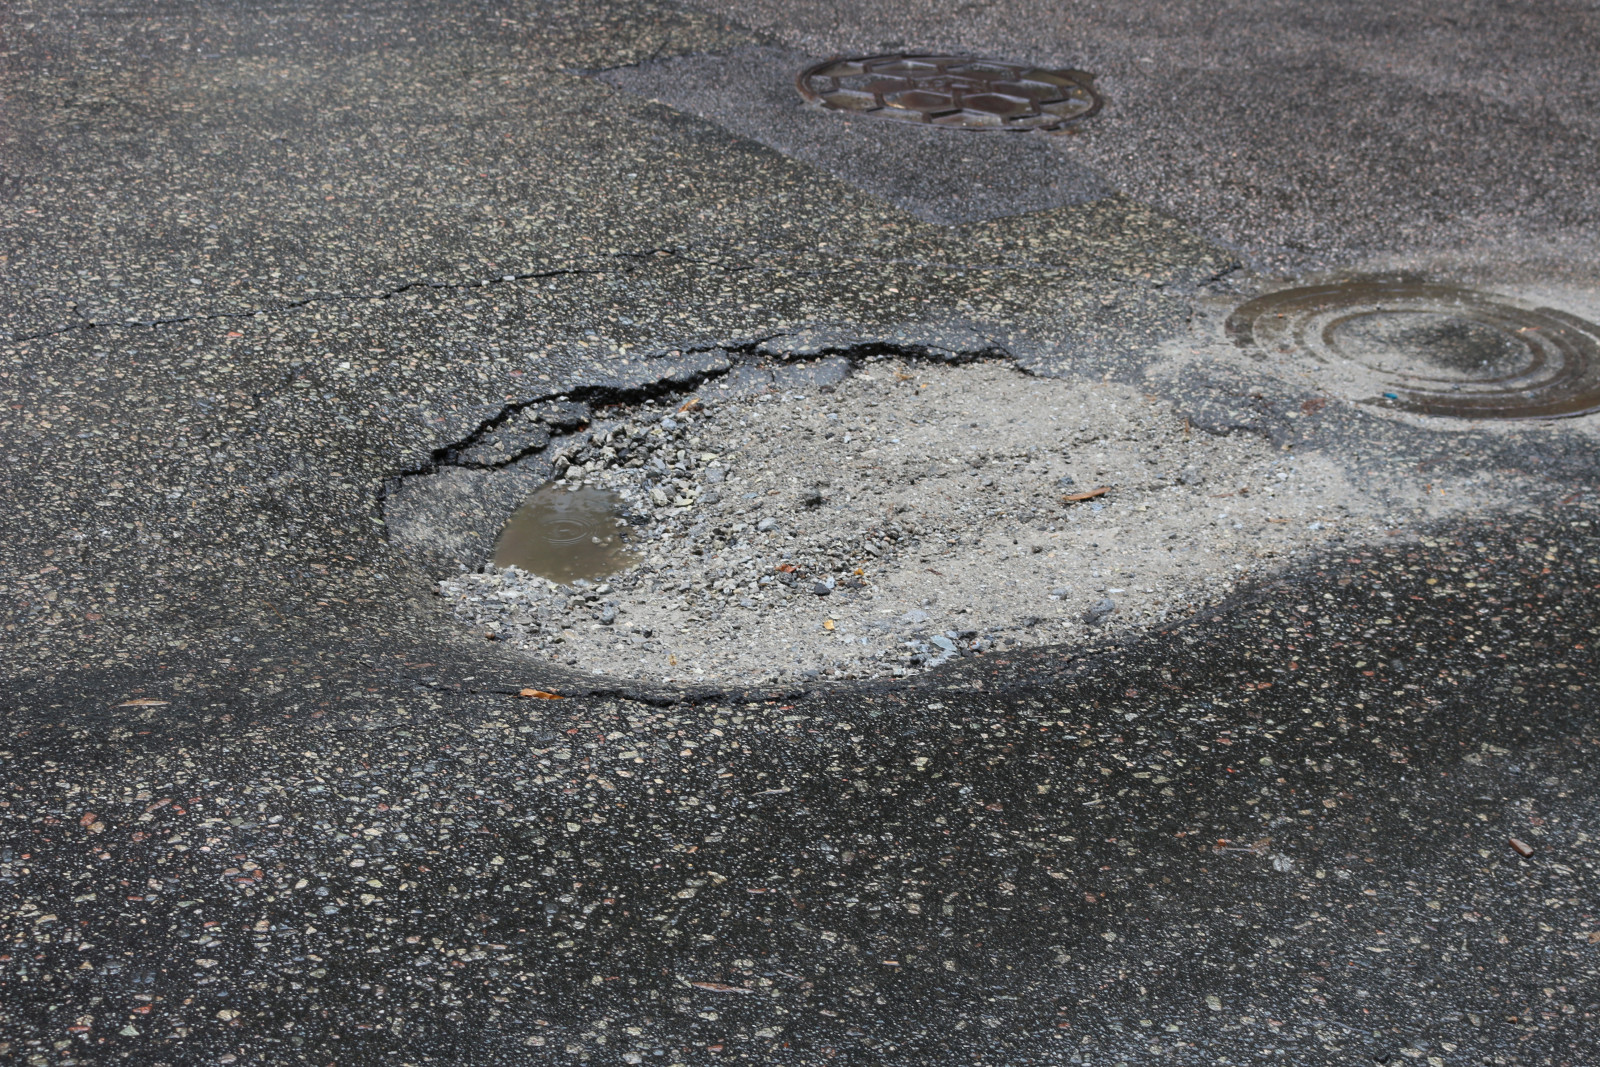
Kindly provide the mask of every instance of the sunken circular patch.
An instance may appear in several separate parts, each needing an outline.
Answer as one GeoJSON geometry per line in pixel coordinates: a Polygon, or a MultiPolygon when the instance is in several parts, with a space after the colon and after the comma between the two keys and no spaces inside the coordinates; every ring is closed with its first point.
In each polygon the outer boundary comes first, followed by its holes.
{"type": "Polygon", "coordinates": [[[1052,69],[967,56],[926,54],[886,54],[854,57],[836,57],[808,67],[796,77],[797,88],[805,101],[825,108],[908,122],[965,130],[1056,130],[1083,120],[1099,111],[1104,102],[1093,86],[1093,74],[1071,69],[1052,69]]]}
{"type": "Polygon", "coordinates": [[[1367,280],[1284,290],[1251,300],[1234,311],[1227,321],[1227,332],[1243,347],[1284,354],[1299,352],[1348,372],[1351,395],[1360,402],[1424,415],[1503,419],[1546,419],[1584,415],[1600,409],[1600,327],[1559,310],[1543,307],[1525,308],[1493,295],[1467,289],[1402,280],[1367,280]]]}
{"type": "MultiPolygon", "coordinates": [[[[921,359],[828,357],[804,363],[743,362],[693,394],[604,406],[576,431],[561,435],[536,462],[549,479],[523,507],[590,495],[608,507],[571,543],[593,562],[609,537],[631,565],[576,576],[556,549],[524,566],[467,555],[437,590],[466,633],[598,675],[665,684],[760,684],[907,676],[959,661],[1052,644],[1063,650],[1187,614],[1332,538],[1379,535],[1396,523],[1389,481],[1365,469],[1357,479],[1326,455],[1284,453],[1256,435],[1196,433],[1171,405],[1125,384],[1037,377],[998,360],[952,365],[921,359]]],[[[440,506],[394,524],[407,537],[433,537],[470,492],[501,502],[497,478],[522,486],[516,469],[529,459],[467,481],[440,481],[440,506]]],[[[1483,496],[1466,479],[1444,486],[1430,471],[1437,492],[1415,493],[1430,516],[1472,505],[1483,496]]]]}

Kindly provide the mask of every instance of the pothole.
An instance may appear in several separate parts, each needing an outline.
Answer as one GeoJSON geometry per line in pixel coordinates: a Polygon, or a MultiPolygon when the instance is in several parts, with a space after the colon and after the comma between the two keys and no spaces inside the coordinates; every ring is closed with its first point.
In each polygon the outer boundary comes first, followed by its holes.
{"type": "Polygon", "coordinates": [[[1227,320],[1227,330],[1241,346],[1284,354],[1303,352],[1341,373],[1343,391],[1358,402],[1425,415],[1483,419],[1546,419],[1580,415],[1600,410],[1600,327],[1551,307],[1524,308],[1502,298],[1467,289],[1402,280],[1373,280],[1288,289],[1257,298],[1238,307],[1227,320]]]}
{"type": "MultiPolygon", "coordinates": [[[[1170,405],[1122,384],[1033,378],[1000,361],[953,365],[879,357],[853,364],[841,358],[777,366],[743,363],[690,398],[601,409],[581,433],[555,440],[537,461],[552,480],[525,503],[557,513],[562,494],[606,504],[590,525],[561,533],[586,553],[616,530],[615,552],[634,551],[636,562],[617,573],[572,576],[554,548],[522,569],[471,561],[439,587],[456,619],[472,634],[598,674],[662,683],[765,682],[898,676],[1025,646],[1066,645],[1190,610],[1331,537],[1393,534],[1395,525],[1469,507],[1477,498],[1468,483],[1444,484],[1427,494],[1368,475],[1356,484],[1324,457],[1286,455],[1255,435],[1212,436],[1192,430],[1170,405]]],[[[516,465],[474,477],[515,478],[516,465]]]]}
{"type": "Polygon", "coordinates": [[[1057,130],[1091,117],[1104,103],[1093,86],[1093,74],[1071,69],[1052,69],[967,56],[928,54],[888,54],[831,59],[807,67],[796,77],[796,86],[805,101],[830,109],[907,122],[966,130],[1057,130]]]}

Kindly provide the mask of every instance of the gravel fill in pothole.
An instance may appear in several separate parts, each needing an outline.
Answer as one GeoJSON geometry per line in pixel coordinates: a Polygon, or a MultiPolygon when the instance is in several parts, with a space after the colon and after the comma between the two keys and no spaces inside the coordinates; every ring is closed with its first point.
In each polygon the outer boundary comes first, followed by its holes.
{"type": "Polygon", "coordinates": [[[1034,378],[1000,362],[951,366],[881,359],[861,364],[839,382],[803,392],[726,393],[727,382],[708,385],[691,402],[605,409],[585,432],[556,443],[556,489],[609,489],[619,502],[610,526],[639,563],[619,574],[564,583],[490,564],[440,583],[456,617],[475,633],[596,673],[659,682],[778,682],[810,678],[901,676],[967,656],[1047,643],[1067,645],[1155,620],[1220,598],[1241,580],[1343,532],[1362,535],[1471,506],[1471,485],[1439,488],[1399,520],[1383,482],[1371,476],[1357,485],[1322,457],[1288,455],[1253,435],[1217,437],[1194,431],[1167,404],[1120,384],[1034,378]]]}

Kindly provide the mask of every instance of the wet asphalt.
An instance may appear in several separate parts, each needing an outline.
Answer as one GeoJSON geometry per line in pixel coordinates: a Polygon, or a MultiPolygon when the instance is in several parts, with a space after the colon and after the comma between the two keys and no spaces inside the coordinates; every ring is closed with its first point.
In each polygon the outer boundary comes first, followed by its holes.
{"type": "Polygon", "coordinates": [[[15,8],[0,40],[5,103],[0,345],[5,437],[5,735],[0,756],[0,1057],[19,1063],[1275,1063],[1582,1064],[1594,1060],[1596,995],[1594,638],[1600,571],[1592,434],[1578,422],[1441,428],[1216,369],[1179,378],[1146,375],[1160,346],[1220,329],[1207,309],[1257,292],[1260,273],[1399,262],[1445,281],[1485,277],[1484,247],[1504,247],[1521,285],[1592,285],[1593,165],[1593,10],[1482,5],[1452,16],[1232,9],[1205,27],[1161,7],[1141,34],[1077,7],[1059,30],[1021,4],[951,16],[893,12],[908,35],[878,37],[871,7],[835,15],[635,4],[148,5],[15,8]],[[385,536],[387,506],[408,484],[463,464],[522,405],[678,396],[752,358],[884,352],[927,358],[1007,358],[1031,372],[1144,382],[1187,412],[1197,432],[1259,434],[1281,449],[1336,455],[1352,469],[1482,470],[1505,488],[1490,516],[1421,530],[1398,513],[1393,536],[1349,542],[1256,588],[1117,645],[973,657],[910,683],[647,693],[526,661],[455,630],[432,590],[446,558],[417,557],[385,536]],[[809,117],[765,141],[739,128],[750,116],[634,92],[667,63],[841,49],[963,46],[1099,69],[1111,103],[1100,125],[1051,145],[1113,191],[963,218],[933,217],[943,185],[886,198],[809,117]],[[1232,104],[1183,120],[1217,70],[1300,116],[1283,69],[1368,117],[1318,139],[1246,130],[1232,104]],[[1486,96],[1464,72],[1496,66],[1512,39],[1522,80],[1486,96]],[[1312,210],[1267,199],[1265,170],[1298,167],[1312,210]],[[1429,216],[1442,197],[1478,221],[1458,226],[1429,216]],[[1247,65],[1237,57],[1269,24],[1280,34],[1247,65]],[[1184,64],[1188,91],[1150,85],[1184,64]]]}

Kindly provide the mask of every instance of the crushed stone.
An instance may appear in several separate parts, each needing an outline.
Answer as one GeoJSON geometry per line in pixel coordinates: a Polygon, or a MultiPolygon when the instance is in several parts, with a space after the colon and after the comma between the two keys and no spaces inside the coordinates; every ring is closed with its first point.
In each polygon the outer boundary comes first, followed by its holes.
{"type": "Polygon", "coordinates": [[[1383,472],[1356,479],[1327,456],[1285,453],[1254,434],[1214,436],[1190,428],[1169,404],[1121,383],[1034,378],[1001,361],[948,365],[884,357],[842,367],[830,383],[789,391],[764,378],[742,388],[739,376],[705,387],[684,409],[652,403],[609,409],[582,433],[556,442],[556,487],[608,489],[621,501],[614,524],[636,562],[619,575],[564,584],[488,563],[439,584],[456,619],[476,634],[598,674],[667,683],[758,682],[905,676],[963,657],[1045,644],[1070,646],[1200,608],[1250,580],[1343,537],[1373,537],[1476,505],[1483,488],[1472,478],[1433,483],[1426,494],[1383,472]]]}

